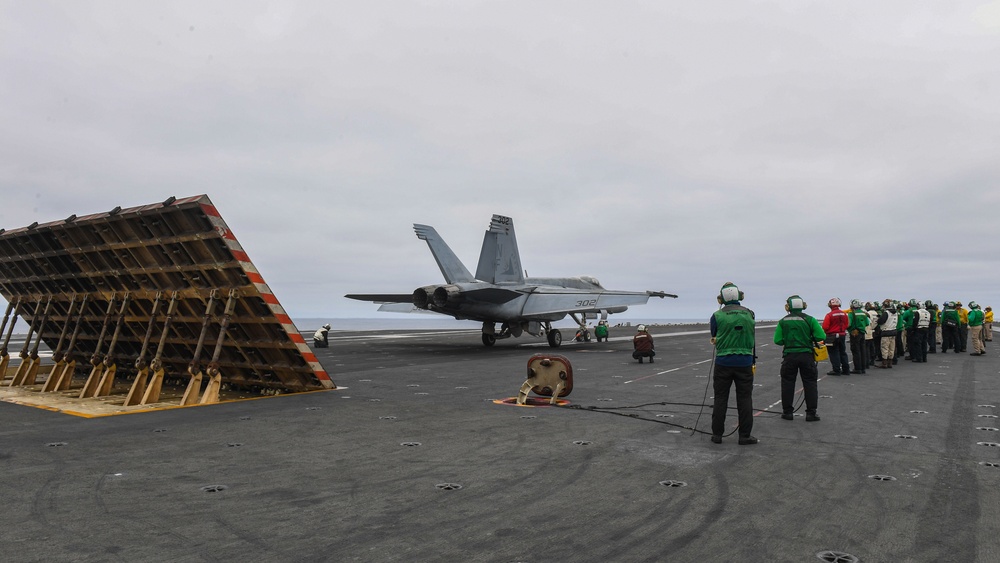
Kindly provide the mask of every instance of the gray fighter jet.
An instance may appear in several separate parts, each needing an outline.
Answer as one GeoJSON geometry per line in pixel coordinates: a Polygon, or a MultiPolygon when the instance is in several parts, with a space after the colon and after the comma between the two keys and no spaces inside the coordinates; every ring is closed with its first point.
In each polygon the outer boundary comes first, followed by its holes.
{"type": "Polygon", "coordinates": [[[561,278],[528,278],[521,267],[512,218],[493,214],[489,229],[485,234],[476,274],[471,274],[432,226],[413,224],[418,239],[426,241],[447,283],[443,285],[431,285],[418,288],[410,294],[349,294],[344,297],[381,304],[380,311],[405,312],[424,310],[451,316],[457,319],[482,321],[482,344],[492,347],[498,338],[519,337],[525,332],[535,337],[545,334],[551,347],[558,347],[562,341],[562,334],[550,324],[569,315],[580,325],[579,339],[590,340],[590,334],[586,326],[587,319],[626,311],[629,305],[645,305],[650,297],[678,297],[659,291],[632,292],[607,290],[595,278],[588,276],[561,278]]]}

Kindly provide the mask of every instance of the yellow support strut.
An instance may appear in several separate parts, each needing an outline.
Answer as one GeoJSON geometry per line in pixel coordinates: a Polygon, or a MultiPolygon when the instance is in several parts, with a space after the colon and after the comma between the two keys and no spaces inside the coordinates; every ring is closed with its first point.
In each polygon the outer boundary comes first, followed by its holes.
{"type": "Polygon", "coordinates": [[[220,326],[220,330],[212,359],[208,366],[208,373],[210,378],[199,404],[213,404],[219,402],[219,396],[221,388],[221,380],[222,376],[219,370],[219,361],[223,347],[224,340],[233,314],[238,293],[237,289],[231,289],[229,295],[220,326]]]}
{"type": "Polygon", "coordinates": [[[114,353],[126,315],[130,300],[130,296],[127,292],[124,297],[116,326],[108,351],[103,362],[105,369],[103,373],[99,384],[95,396],[106,396],[110,395],[113,387],[117,366],[114,356],[114,353]]]}
{"type": "Polygon", "coordinates": [[[135,365],[138,371],[124,403],[125,406],[135,405],[139,403],[144,393],[149,372],[149,367],[146,363],[146,356],[149,344],[161,303],[162,293],[158,292],[154,298],[152,310],[140,353],[136,361],[135,365]]]}
{"type": "Polygon", "coordinates": [[[8,346],[15,325],[18,317],[16,311],[16,307],[20,305],[20,298],[16,303],[12,301],[8,305],[2,324],[0,327],[0,333],[6,332],[2,346],[0,349],[0,380],[6,377],[6,373],[9,362],[8,346]],[[10,325],[7,324],[13,310],[15,315],[10,325]]]}
{"type": "Polygon", "coordinates": [[[165,370],[162,364],[162,356],[172,319],[176,309],[177,298],[177,294],[174,293],[169,304],[163,330],[156,354],[150,365],[150,370],[153,372],[151,378],[142,397],[141,404],[145,405],[158,402],[160,397],[165,370]]]}
{"type": "Polygon", "coordinates": [[[203,320],[202,330],[191,362],[188,367],[188,372],[191,378],[183,396],[181,400],[181,405],[191,405],[198,404],[201,384],[203,378],[203,374],[199,365],[199,360],[204,347],[205,340],[213,311],[217,300],[217,290],[212,290],[210,294],[203,320]]]}
{"type": "Polygon", "coordinates": [[[34,332],[35,324],[41,310],[42,301],[39,299],[34,311],[25,342],[19,355],[21,361],[9,385],[10,387],[21,386],[26,379],[30,365],[28,352],[34,332]]]}
{"type": "Polygon", "coordinates": [[[116,295],[113,293],[109,301],[103,325],[95,346],[95,351],[91,358],[90,362],[93,366],[86,382],[78,397],[79,398],[86,398],[95,396],[102,372],[102,366],[100,354],[114,308],[116,301],[116,295]]]}

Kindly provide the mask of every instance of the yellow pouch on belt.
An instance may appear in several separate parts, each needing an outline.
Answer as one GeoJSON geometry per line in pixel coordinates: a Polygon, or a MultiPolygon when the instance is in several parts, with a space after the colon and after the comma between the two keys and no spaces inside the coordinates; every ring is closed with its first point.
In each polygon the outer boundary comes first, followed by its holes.
{"type": "Polygon", "coordinates": [[[818,347],[814,347],[814,358],[816,362],[824,361],[828,360],[829,356],[828,349],[826,346],[820,346],[818,347]]]}

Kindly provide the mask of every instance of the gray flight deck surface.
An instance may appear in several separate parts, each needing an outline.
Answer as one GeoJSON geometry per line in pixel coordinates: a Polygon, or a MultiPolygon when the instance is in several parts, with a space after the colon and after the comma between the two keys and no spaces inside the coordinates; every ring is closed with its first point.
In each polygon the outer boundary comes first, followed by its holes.
{"type": "Polygon", "coordinates": [[[773,322],[760,329],[754,407],[771,409],[755,418],[756,446],[738,446],[735,433],[716,446],[705,435],[658,422],[709,430],[711,410],[681,404],[703,402],[712,355],[706,326],[652,327],[658,355],[654,364],[631,361],[630,328],[613,328],[611,343],[566,343],[555,351],[534,338],[509,339],[483,348],[478,331],[332,333],[331,346],[316,353],[340,389],[233,403],[90,419],[0,402],[0,471],[3,481],[0,545],[4,561],[596,561],[1000,561],[1000,466],[1000,440],[1000,351],[990,347],[984,358],[952,353],[931,355],[926,365],[901,361],[893,370],[869,369],[868,376],[825,377],[830,363],[821,364],[819,422],[780,420],[779,347],[772,344],[773,322]],[[493,402],[516,396],[531,354],[555,352],[569,358],[575,371],[570,405],[618,410],[641,418],[557,407],[521,407],[493,402]],[[655,402],[679,403],[631,409],[619,408],[655,402]]]}

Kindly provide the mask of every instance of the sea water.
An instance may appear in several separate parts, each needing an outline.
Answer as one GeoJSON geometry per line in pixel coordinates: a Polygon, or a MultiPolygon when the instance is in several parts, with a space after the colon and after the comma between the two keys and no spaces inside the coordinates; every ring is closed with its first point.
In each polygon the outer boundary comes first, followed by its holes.
{"type": "MultiPolygon", "coordinates": [[[[303,333],[313,332],[323,325],[329,323],[332,331],[418,330],[481,330],[483,324],[477,321],[461,320],[440,316],[411,315],[406,318],[391,317],[355,318],[294,318],[293,321],[298,329],[303,333]]],[[[639,324],[664,325],[706,323],[708,319],[646,319],[640,318],[618,319],[610,316],[608,320],[610,326],[635,326],[639,324]]],[[[568,318],[552,324],[556,328],[563,330],[576,328],[577,324],[568,318]]],[[[588,320],[588,325],[592,327],[597,323],[593,320],[588,320]]]]}

